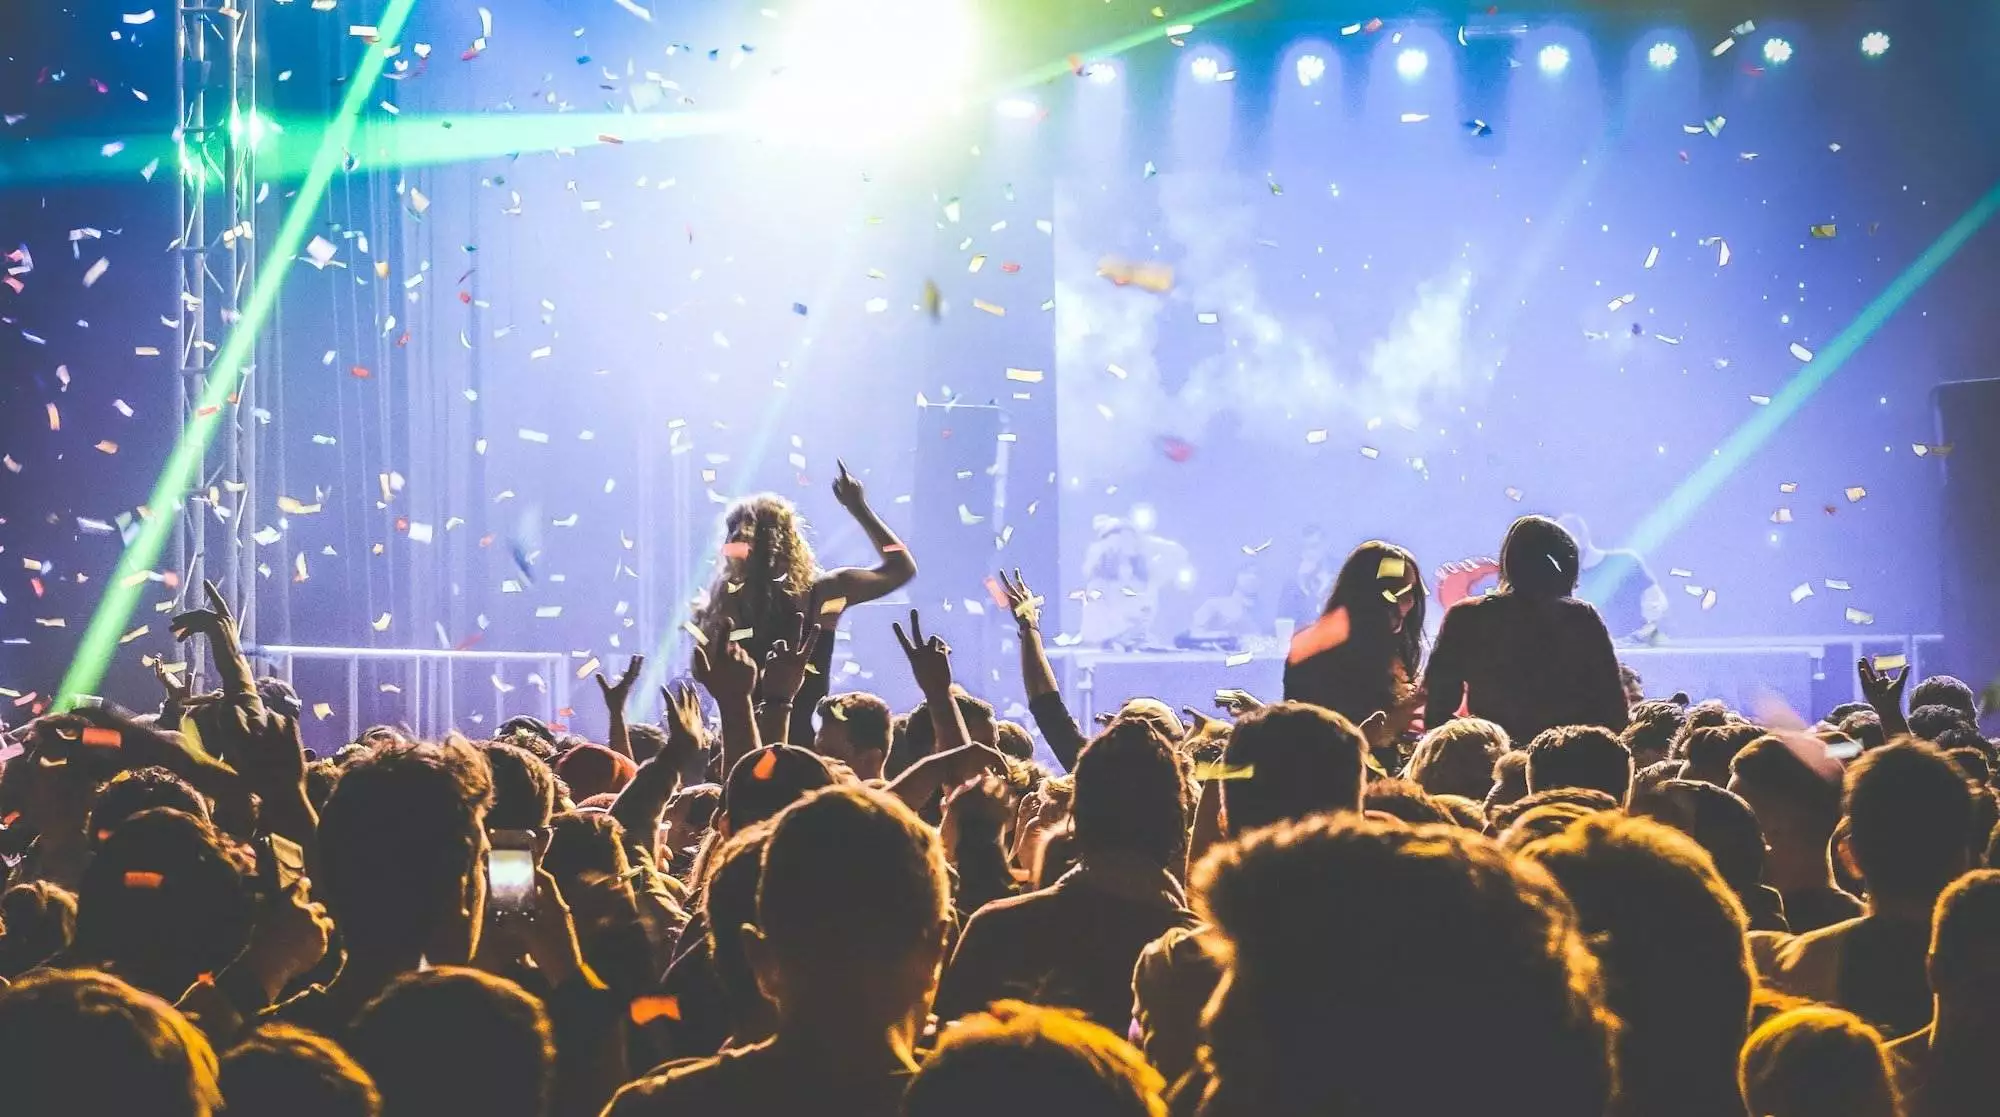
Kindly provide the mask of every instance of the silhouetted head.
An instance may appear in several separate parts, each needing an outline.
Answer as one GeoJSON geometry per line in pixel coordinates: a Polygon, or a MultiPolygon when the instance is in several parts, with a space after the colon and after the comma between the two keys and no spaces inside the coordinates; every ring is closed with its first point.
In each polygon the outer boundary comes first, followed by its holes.
{"type": "Polygon", "coordinates": [[[1500,559],[1502,583],[1509,591],[1528,598],[1552,599],[1570,596],[1574,592],[1579,575],[1580,559],[1577,541],[1555,521],[1542,516],[1519,517],[1510,527],[1503,541],[1500,559]]]}

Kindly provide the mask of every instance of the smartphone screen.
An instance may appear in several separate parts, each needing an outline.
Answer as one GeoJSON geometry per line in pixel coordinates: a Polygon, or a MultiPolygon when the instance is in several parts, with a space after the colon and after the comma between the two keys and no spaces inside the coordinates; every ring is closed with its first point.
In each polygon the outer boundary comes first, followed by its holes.
{"type": "Polygon", "coordinates": [[[488,871],[489,901],[494,911],[501,915],[520,915],[532,912],[535,904],[535,862],[532,850],[511,848],[494,848],[489,852],[488,871]]]}

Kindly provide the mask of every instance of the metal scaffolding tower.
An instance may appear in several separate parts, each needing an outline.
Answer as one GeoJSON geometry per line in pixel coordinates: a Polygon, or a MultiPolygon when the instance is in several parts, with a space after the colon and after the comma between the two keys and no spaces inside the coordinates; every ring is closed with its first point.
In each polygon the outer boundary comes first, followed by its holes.
{"type": "MultiPolygon", "coordinates": [[[[178,0],[176,38],[177,145],[180,233],[172,248],[177,255],[177,417],[182,430],[196,415],[213,360],[229,330],[235,328],[256,277],[258,183],[255,174],[255,151],[266,129],[258,108],[257,0],[178,0]]],[[[228,406],[225,435],[212,443],[199,481],[174,510],[153,509],[153,515],[177,515],[174,550],[175,568],[183,578],[183,601],[198,603],[201,580],[214,578],[231,599],[246,641],[256,639],[256,580],[253,557],[257,429],[253,399],[257,368],[249,366],[228,406]]]]}

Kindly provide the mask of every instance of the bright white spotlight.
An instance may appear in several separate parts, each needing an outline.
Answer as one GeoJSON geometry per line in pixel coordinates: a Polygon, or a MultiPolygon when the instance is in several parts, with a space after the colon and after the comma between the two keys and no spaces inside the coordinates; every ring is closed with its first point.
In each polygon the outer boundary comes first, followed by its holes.
{"type": "Polygon", "coordinates": [[[1411,48],[1403,51],[1397,56],[1396,67],[1398,74],[1406,80],[1415,80],[1421,77],[1427,70],[1429,62],[1428,54],[1421,49],[1411,48]]]}
{"type": "Polygon", "coordinates": [[[1563,45],[1551,43],[1543,47],[1538,54],[1538,65],[1543,73],[1553,75],[1562,73],[1570,63],[1570,52],[1563,45]]]}
{"type": "Polygon", "coordinates": [[[1023,98],[1006,98],[997,103],[996,109],[999,115],[1011,119],[1023,120],[1035,118],[1041,110],[1034,100],[1023,98]]]}
{"type": "Polygon", "coordinates": [[[1094,84],[1101,85],[1109,84],[1115,81],[1118,75],[1116,66],[1110,62],[1100,61],[1089,63],[1084,72],[1086,79],[1094,84]]]}
{"type": "Polygon", "coordinates": [[[1190,65],[1190,73],[1197,81],[1208,82],[1215,81],[1220,71],[1220,66],[1218,60],[1212,56],[1204,55],[1195,58],[1190,65]]]}
{"type": "Polygon", "coordinates": [[[746,116],[760,138],[860,150],[900,142],[949,117],[962,102],[962,88],[976,61],[975,23],[966,0],[816,0],[791,21],[786,39],[773,45],[773,78],[763,83],[746,116]]]}
{"type": "Polygon", "coordinates": [[[1891,42],[1890,36],[1884,32],[1876,31],[1865,35],[1861,41],[1861,51],[1868,57],[1874,58],[1882,56],[1890,48],[1891,42]]]}
{"type": "Polygon", "coordinates": [[[1678,60],[1678,49],[1673,43],[1661,41],[1652,45],[1647,54],[1649,64],[1655,69],[1662,70],[1670,68],[1678,60]]]}
{"type": "Polygon", "coordinates": [[[1315,54],[1305,54],[1296,61],[1296,73],[1301,86],[1312,86],[1324,77],[1326,70],[1325,60],[1315,54]]]}
{"type": "Polygon", "coordinates": [[[1787,62],[1792,58],[1794,51],[1792,46],[1786,39],[1774,37],[1766,41],[1763,48],[1763,54],[1766,61],[1774,65],[1780,65],[1787,62]]]}

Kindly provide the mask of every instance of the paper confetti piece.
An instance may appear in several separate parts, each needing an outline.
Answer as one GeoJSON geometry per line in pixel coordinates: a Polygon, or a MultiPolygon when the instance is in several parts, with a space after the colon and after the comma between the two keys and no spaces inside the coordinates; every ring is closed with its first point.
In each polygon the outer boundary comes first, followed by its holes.
{"type": "Polygon", "coordinates": [[[306,251],[308,260],[318,269],[322,270],[331,263],[337,253],[337,247],[322,237],[314,236],[307,246],[306,251]]]}
{"type": "Polygon", "coordinates": [[[1254,779],[1255,765],[1232,766],[1221,762],[1205,762],[1194,766],[1193,777],[1200,782],[1254,779]]]}
{"type": "Polygon", "coordinates": [[[318,720],[325,720],[333,714],[333,708],[330,703],[323,702],[319,702],[314,704],[312,712],[318,720]]]}
{"type": "Polygon", "coordinates": [[[1719,240],[1718,267],[1726,267],[1730,263],[1731,257],[1731,252],[1727,242],[1719,240]]]}
{"type": "Polygon", "coordinates": [[[1004,307],[975,298],[972,303],[975,308],[996,316],[1005,317],[1006,311],[1004,307]]]}
{"type": "MultiPolygon", "coordinates": [[[[649,995],[634,999],[630,1006],[630,1018],[635,1025],[643,1026],[660,1019],[665,1019],[677,1021],[681,1019],[681,1011],[676,997],[671,995],[649,995]]],[[[630,6],[630,0],[619,0],[620,6],[630,6]]]]}
{"type": "Polygon", "coordinates": [[[90,726],[84,728],[81,733],[81,743],[87,746],[106,748],[122,748],[122,734],[118,729],[90,726]]]}
{"type": "Polygon", "coordinates": [[[1205,325],[1213,325],[1219,323],[1219,314],[1216,312],[1197,312],[1197,323],[1205,325]]]}
{"type": "Polygon", "coordinates": [[[1711,589],[1706,591],[1702,598],[1701,605],[1702,610],[1706,611],[1710,610],[1715,606],[1718,596],[1715,590],[1711,589]]]}
{"type": "Polygon", "coordinates": [[[1791,509],[1782,507],[1774,512],[1770,518],[1771,522],[1782,524],[1795,522],[1791,509]]]}
{"type": "Polygon", "coordinates": [[[592,656],[576,669],[575,677],[580,680],[588,677],[598,669],[601,664],[597,656],[592,656]]]}
{"type": "Polygon", "coordinates": [[[1814,358],[1813,352],[1802,345],[1795,342],[1790,345],[1790,354],[1802,362],[1811,362],[1814,358]]]}
{"type": "Polygon", "coordinates": [[[110,265],[108,258],[101,258],[87,270],[83,278],[83,285],[87,288],[91,287],[107,272],[110,265]]]}
{"type": "Polygon", "coordinates": [[[1810,231],[1813,239],[1832,239],[1836,237],[1837,229],[1835,224],[1812,225],[1810,231]]]}
{"type": "Polygon", "coordinates": [[[1243,666],[1252,662],[1253,657],[1252,653],[1245,652],[1227,655],[1224,666],[1231,668],[1243,666]]]}
{"type": "Polygon", "coordinates": [[[681,627],[695,642],[698,647],[706,647],[709,642],[707,636],[691,621],[684,621],[681,627]]]}
{"type": "Polygon", "coordinates": [[[1790,592],[1791,603],[1797,604],[1814,595],[1813,589],[1810,583],[1801,583],[1790,592]]]}
{"type": "Polygon", "coordinates": [[[123,876],[124,887],[136,890],[158,890],[163,886],[164,880],[163,874],[156,872],[135,870],[126,872],[123,876]]]}
{"type": "Polygon", "coordinates": [[[778,761],[778,753],[774,750],[768,750],[755,763],[752,770],[752,777],[759,781],[768,781],[775,775],[778,761]]]}
{"type": "Polygon", "coordinates": [[[1791,494],[1797,492],[1798,486],[1797,482],[1785,482],[1780,484],[1779,489],[1780,493],[1791,494]]]}
{"type": "Polygon", "coordinates": [[[1851,503],[1856,503],[1863,499],[1867,494],[1866,489],[1859,486],[1845,488],[1844,493],[1847,500],[1851,503]]]}
{"type": "Polygon", "coordinates": [[[1852,589],[1851,583],[1845,580],[1833,579],[1824,579],[1823,584],[1828,590],[1849,591],[1852,589]]]}
{"type": "Polygon", "coordinates": [[[1328,437],[1328,432],[1324,429],[1315,429],[1307,432],[1306,437],[1307,444],[1320,444],[1326,442],[1328,437]]]}
{"type": "Polygon", "coordinates": [[[1659,247],[1655,246],[1650,249],[1644,264],[1644,268],[1650,270],[1655,266],[1659,258],[1660,252],[1659,247]]]}
{"type": "Polygon", "coordinates": [[[1872,625],[1875,619],[1873,614],[1852,607],[1848,607],[1845,611],[1845,619],[1850,623],[1861,625],[1872,625]]]}
{"type": "Polygon", "coordinates": [[[1010,381],[1025,383],[1041,383],[1044,379],[1044,372],[1040,370],[1034,370],[1009,367],[1006,371],[1006,378],[1010,381]]]}
{"type": "Polygon", "coordinates": [[[392,615],[388,612],[383,612],[372,624],[373,630],[377,632],[383,632],[387,630],[392,622],[392,615]]]}

